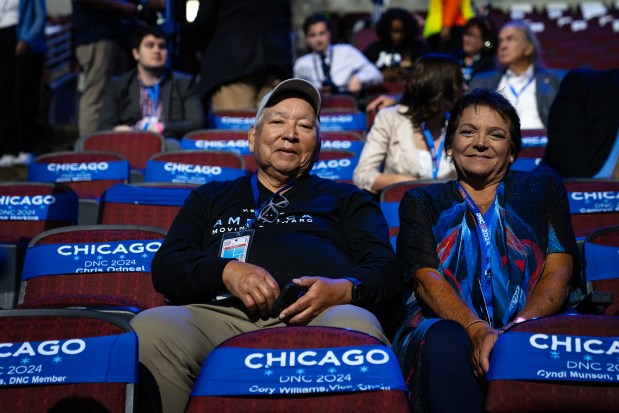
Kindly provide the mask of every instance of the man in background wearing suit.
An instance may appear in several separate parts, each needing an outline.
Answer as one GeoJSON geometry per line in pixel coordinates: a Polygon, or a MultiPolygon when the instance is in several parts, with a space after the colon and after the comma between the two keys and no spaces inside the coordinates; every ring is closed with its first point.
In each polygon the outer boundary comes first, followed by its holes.
{"type": "Polygon", "coordinates": [[[538,40],[528,25],[522,21],[510,21],[503,26],[499,33],[498,62],[505,67],[504,71],[494,71],[482,72],[472,79],[469,89],[484,88],[502,93],[516,109],[521,121],[521,130],[546,129],[550,107],[559,87],[564,72],[541,67],[539,62],[540,48],[538,40]]]}
{"type": "Polygon", "coordinates": [[[110,81],[106,89],[98,130],[117,130],[121,131],[142,130],[155,132],[171,138],[180,138],[185,134],[203,127],[203,112],[193,78],[183,73],[170,71],[166,66],[168,53],[166,40],[162,31],[155,27],[147,27],[137,31],[134,36],[132,54],[137,63],[136,68],[110,81]]]}

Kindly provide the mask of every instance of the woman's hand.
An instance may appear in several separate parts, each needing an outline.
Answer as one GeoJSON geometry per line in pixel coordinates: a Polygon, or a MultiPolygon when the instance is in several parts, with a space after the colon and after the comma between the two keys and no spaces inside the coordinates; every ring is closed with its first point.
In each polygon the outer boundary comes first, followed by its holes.
{"type": "Polygon", "coordinates": [[[474,374],[479,378],[484,377],[489,368],[489,361],[490,355],[499,335],[499,331],[491,327],[487,323],[478,323],[470,327],[467,332],[473,344],[473,356],[474,374]]]}

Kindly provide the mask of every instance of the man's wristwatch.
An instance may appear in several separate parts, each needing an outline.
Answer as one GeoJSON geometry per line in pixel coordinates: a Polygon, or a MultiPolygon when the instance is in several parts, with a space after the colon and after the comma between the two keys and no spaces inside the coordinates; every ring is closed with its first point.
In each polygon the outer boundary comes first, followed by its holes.
{"type": "Polygon", "coordinates": [[[345,278],[352,283],[352,297],[351,304],[355,305],[359,305],[364,303],[366,299],[365,288],[365,284],[357,279],[350,277],[345,278]]]}

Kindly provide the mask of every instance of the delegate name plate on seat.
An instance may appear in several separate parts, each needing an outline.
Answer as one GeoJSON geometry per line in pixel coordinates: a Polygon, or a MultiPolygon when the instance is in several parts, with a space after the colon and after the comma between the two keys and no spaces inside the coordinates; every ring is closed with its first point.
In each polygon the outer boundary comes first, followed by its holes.
{"type": "Polygon", "coordinates": [[[78,207],[77,194],[68,192],[66,193],[61,193],[41,195],[0,195],[0,220],[5,221],[27,221],[54,220],[76,220],[78,212],[78,207]]]}
{"type": "Polygon", "coordinates": [[[22,275],[23,280],[46,275],[82,273],[139,272],[150,272],[150,265],[153,258],[164,239],[151,239],[149,240],[128,240],[117,242],[106,242],[82,244],[48,244],[29,247],[26,252],[26,258],[22,275]]]}
{"type": "Polygon", "coordinates": [[[137,337],[135,333],[129,332],[124,334],[96,337],[28,342],[0,343],[0,386],[80,383],[95,382],[116,382],[135,383],[137,379],[137,337]]]}
{"type": "Polygon", "coordinates": [[[500,335],[492,351],[490,367],[487,377],[488,380],[518,380],[551,381],[602,382],[619,383],[619,337],[602,337],[557,335],[538,333],[507,332],[500,335]]]}
{"type": "Polygon", "coordinates": [[[208,150],[223,150],[245,155],[251,154],[247,139],[240,140],[238,139],[225,139],[225,138],[214,140],[216,139],[192,139],[182,138],[180,143],[181,149],[186,149],[193,150],[197,149],[208,150]]]}
{"type": "Polygon", "coordinates": [[[353,158],[332,159],[322,160],[318,160],[314,165],[310,173],[320,176],[321,178],[335,180],[352,180],[354,171],[359,159],[355,157],[353,158]]]}
{"type": "Polygon", "coordinates": [[[593,191],[589,192],[568,192],[568,197],[570,208],[570,212],[573,214],[600,213],[609,212],[619,212],[619,191],[593,191]]]}
{"type": "Polygon", "coordinates": [[[145,182],[169,182],[180,183],[203,184],[207,182],[214,181],[232,180],[247,174],[244,170],[214,165],[200,165],[163,161],[149,160],[146,167],[145,182]]]}
{"type": "Polygon", "coordinates": [[[327,114],[320,115],[320,127],[321,131],[326,132],[336,131],[355,130],[363,131],[367,129],[367,121],[365,113],[358,112],[360,113],[327,114]]]}
{"type": "Polygon", "coordinates": [[[34,163],[29,166],[28,179],[32,181],[51,182],[73,182],[103,180],[121,180],[126,179],[129,175],[129,164],[127,160],[119,160],[117,161],[99,161],[64,163],[34,163]]]}
{"type": "Polygon", "coordinates": [[[381,346],[361,345],[348,347],[301,349],[271,349],[220,347],[211,352],[205,362],[192,392],[192,396],[275,395],[285,395],[386,390],[407,390],[395,356],[389,347],[381,346]]]}

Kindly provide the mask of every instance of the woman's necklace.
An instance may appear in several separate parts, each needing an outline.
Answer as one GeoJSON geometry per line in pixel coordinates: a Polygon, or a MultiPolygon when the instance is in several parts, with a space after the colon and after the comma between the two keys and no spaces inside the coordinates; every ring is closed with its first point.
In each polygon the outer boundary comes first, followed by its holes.
{"type": "Polygon", "coordinates": [[[483,201],[479,203],[478,202],[474,203],[478,206],[479,209],[483,211],[484,210],[490,205],[492,204],[496,195],[497,194],[493,193],[490,198],[487,198],[483,201]]]}

